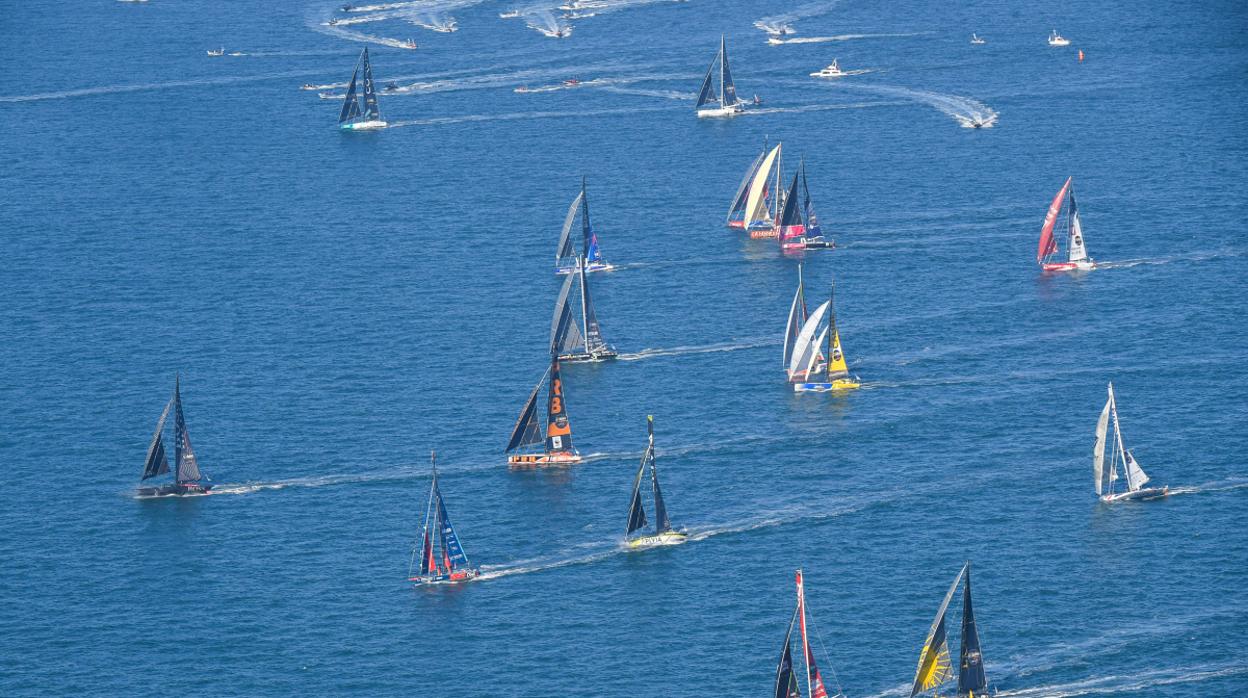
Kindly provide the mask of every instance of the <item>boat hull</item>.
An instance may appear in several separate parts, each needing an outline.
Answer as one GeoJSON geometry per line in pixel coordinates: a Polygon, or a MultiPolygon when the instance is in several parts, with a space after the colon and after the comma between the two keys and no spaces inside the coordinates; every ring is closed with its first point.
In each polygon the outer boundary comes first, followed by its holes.
{"type": "Polygon", "coordinates": [[[170,484],[153,487],[140,487],[137,492],[137,496],[144,497],[189,496],[206,495],[212,488],[213,484],[187,483],[185,484],[170,484]]]}
{"type": "Polygon", "coordinates": [[[575,464],[582,462],[582,457],[577,453],[554,453],[550,454],[519,454],[508,456],[508,466],[519,467],[534,467],[557,466],[575,464]]]}
{"type": "Polygon", "coordinates": [[[779,232],[773,228],[768,228],[764,229],[751,229],[749,235],[751,239],[773,239],[779,237],[779,232]]]}
{"type": "Polygon", "coordinates": [[[1042,263],[1042,271],[1051,272],[1074,271],[1089,271],[1096,268],[1096,263],[1090,260],[1084,261],[1070,262],[1042,263]]]}
{"type": "MultiPolygon", "coordinates": [[[[586,266],[586,271],[590,273],[597,272],[610,272],[618,269],[615,265],[605,262],[592,262],[586,266]]],[[[567,275],[576,272],[576,267],[560,267],[556,269],[556,275],[567,275]]]]}
{"type": "Polygon", "coordinates": [[[645,536],[629,540],[627,545],[631,548],[643,548],[663,546],[678,545],[687,541],[688,537],[687,533],[683,531],[669,531],[663,533],[649,536],[645,536]]]}
{"type": "Polygon", "coordinates": [[[1168,486],[1164,487],[1143,488],[1132,492],[1125,492],[1108,495],[1104,495],[1099,498],[1101,502],[1110,503],[1125,501],[1143,501],[1164,498],[1169,495],[1168,486]]]}
{"type": "Polygon", "coordinates": [[[698,109],[696,114],[700,118],[726,118],[738,116],[744,112],[743,106],[739,105],[730,106],[698,109]]]}
{"type": "Polygon", "coordinates": [[[421,575],[410,577],[408,580],[417,586],[436,585],[458,584],[467,582],[476,579],[480,573],[479,569],[468,569],[435,575],[421,575]]]}
{"type": "Polygon", "coordinates": [[[371,120],[369,121],[358,122],[339,125],[341,130],[348,131],[379,130],[387,127],[388,123],[381,120],[371,120]]]}
{"type": "Polygon", "coordinates": [[[604,350],[598,352],[586,353],[562,354],[558,356],[559,361],[566,363],[589,363],[602,362],[616,360],[619,354],[613,350],[604,350]]]}
{"type": "Polygon", "coordinates": [[[1071,42],[1067,39],[1050,39],[1047,44],[1054,47],[1062,47],[1069,46],[1071,42]]]}
{"type": "Polygon", "coordinates": [[[794,392],[832,392],[854,390],[860,388],[861,384],[857,380],[845,379],[838,379],[828,383],[798,383],[794,384],[794,392]]]}

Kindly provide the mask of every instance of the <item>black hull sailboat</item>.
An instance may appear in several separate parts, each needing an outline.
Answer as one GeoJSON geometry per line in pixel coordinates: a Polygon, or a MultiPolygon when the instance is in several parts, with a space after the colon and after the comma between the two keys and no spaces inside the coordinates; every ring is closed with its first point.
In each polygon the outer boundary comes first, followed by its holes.
{"type": "Polygon", "coordinates": [[[951,665],[949,653],[947,619],[948,609],[959,584],[963,584],[963,612],[961,626],[961,639],[955,697],[960,698],[976,698],[990,695],[982,658],[980,641],[971,599],[971,571],[969,560],[950,586],[926,637],[920,656],[910,698],[926,693],[939,691],[944,684],[954,678],[955,670],[951,665]]]}
{"type": "Polygon", "coordinates": [[[587,259],[583,256],[578,256],[575,271],[567,276],[561,289],[552,318],[550,345],[551,354],[564,362],[597,362],[618,359],[617,351],[603,339],[590,293],[587,270],[587,259]],[[579,320],[572,310],[572,287],[575,282],[579,288],[580,310],[579,320]]]}
{"type": "Polygon", "coordinates": [[[205,480],[209,479],[200,471],[190,440],[184,417],[180,395],[180,378],[175,378],[175,393],[166,405],[160,417],[146,456],[141,478],[142,482],[171,472],[164,442],[163,430],[171,409],[174,413],[174,482],[166,484],[140,487],[136,493],[141,497],[205,495],[213,486],[205,480]]]}

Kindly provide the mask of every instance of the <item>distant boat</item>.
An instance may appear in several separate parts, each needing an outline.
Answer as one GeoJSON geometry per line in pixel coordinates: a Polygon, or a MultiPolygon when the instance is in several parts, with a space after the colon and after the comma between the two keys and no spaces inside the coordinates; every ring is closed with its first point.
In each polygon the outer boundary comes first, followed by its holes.
{"type": "Polygon", "coordinates": [[[569,207],[561,233],[556,255],[556,274],[561,275],[576,273],[578,269],[578,258],[583,257],[585,261],[585,272],[598,272],[613,271],[616,267],[603,259],[597,236],[590,222],[585,179],[583,178],[581,191],[569,207]],[[575,251],[570,232],[579,214],[581,221],[581,249],[579,254],[575,251]]]}
{"type": "Polygon", "coordinates": [[[584,257],[578,257],[577,270],[567,275],[557,300],[552,319],[550,341],[550,352],[560,360],[570,362],[598,362],[616,359],[619,353],[603,339],[591,297],[584,257]],[[572,287],[574,283],[578,286],[580,305],[579,321],[572,309],[572,287]]]}
{"type": "MultiPolygon", "coordinates": [[[[785,343],[789,361],[786,368],[789,381],[794,384],[794,392],[822,392],[852,390],[860,387],[859,379],[850,376],[840,342],[834,303],[834,284],[829,301],[819,306],[806,320],[790,345],[789,336],[794,325],[793,308],[787,325],[785,343]],[[812,381],[812,377],[824,379],[818,382],[812,381]],[[821,349],[826,339],[826,349],[821,349]]],[[[799,295],[803,293],[799,274],[799,295]]]]}
{"type": "Polygon", "coordinates": [[[344,93],[332,92],[318,92],[318,98],[324,100],[340,100],[344,99],[346,95],[344,93]]]}
{"type": "Polygon", "coordinates": [[[564,80],[562,84],[566,87],[575,87],[580,85],[581,81],[576,78],[570,78],[564,80]]]}
{"type": "Polygon", "coordinates": [[[1121,434],[1114,390],[1111,381],[1108,385],[1108,398],[1097,422],[1093,461],[1095,490],[1101,501],[1111,502],[1162,498],[1168,496],[1168,487],[1143,487],[1149,482],[1149,478],[1134,458],[1131,450],[1125,448],[1124,441],[1121,434]],[[1106,465],[1104,456],[1107,439],[1107,426],[1112,415],[1114,438],[1110,451],[1110,461],[1106,465]],[[1125,472],[1127,483],[1126,491],[1116,492],[1116,483],[1119,479],[1118,470],[1120,464],[1125,472]]]}
{"type": "MultiPolygon", "coordinates": [[[[803,698],[794,668],[792,653],[792,637],[794,626],[798,624],[801,635],[802,654],[805,671],[808,698],[829,698],[829,694],[818,667],[813,647],[810,641],[806,618],[809,614],[804,597],[804,582],[802,569],[798,569],[795,574],[797,594],[797,604],[789,624],[781,654],[778,662],[774,690],[774,698],[803,698]]],[[[836,693],[831,698],[844,698],[838,686],[836,693]]]]}
{"type": "Polygon", "coordinates": [[[200,470],[191,444],[184,417],[180,395],[180,378],[175,378],[175,392],[161,414],[154,434],[148,448],[141,477],[141,482],[171,472],[163,440],[163,431],[170,409],[174,411],[175,424],[174,429],[174,482],[166,484],[139,488],[137,494],[141,496],[178,496],[206,494],[213,486],[205,482],[208,478],[200,470]]]}
{"type": "Polygon", "coordinates": [[[731,76],[726,49],[726,40],[721,34],[721,48],[709,67],[700,91],[695,109],[698,117],[730,117],[744,112],[743,102],[739,99],[731,76]],[[719,91],[714,90],[713,76],[719,66],[719,91]]]}
{"type": "Polygon", "coordinates": [[[973,33],[971,38],[970,43],[974,45],[981,45],[986,44],[986,40],[982,38],[977,36],[977,34],[973,33]]]}
{"type": "Polygon", "coordinates": [[[525,404],[515,425],[505,451],[508,455],[508,463],[512,466],[535,466],[576,464],[583,459],[573,446],[571,429],[564,397],[558,358],[552,357],[551,366],[534,388],[525,404]],[[549,377],[546,414],[547,418],[544,433],[539,418],[537,407],[538,393],[549,377]],[[542,444],[542,449],[539,453],[530,447],[542,444]]]}
{"type": "Polygon", "coordinates": [[[408,580],[418,585],[427,584],[451,584],[469,581],[479,576],[479,569],[472,567],[449,519],[439,485],[436,467],[436,453],[431,453],[432,482],[421,539],[413,549],[408,580]]]}
{"type": "MultiPolygon", "coordinates": [[[[413,39],[409,39],[405,42],[399,47],[406,49],[417,49],[418,47],[417,43],[413,39]]],[[[453,29],[449,31],[454,31],[453,29]]]]}
{"type": "Polygon", "coordinates": [[[365,47],[353,73],[339,118],[339,125],[341,130],[369,130],[385,128],[388,124],[380,118],[378,104],[368,51],[365,47]],[[357,79],[359,75],[361,62],[363,67],[363,111],[357,96],[357,79]]]}
{"type": "Polygon", "coordinates": [[[216,50],[207,50],[206,54],[210,57],[220,57],[226,55],[223,47],[216,50]]]}
{"type": "Polygon", "coordinates": [[[630,547],[646,547],[677,544],[685,542],[688,534],[683,530],[676,530],[672,527],[663,498],[658,479],[654,448],[653,416],[647,416],[648,443],[635,476],[627,522],[626,541],[630,547]],[[653,494],[655,518],[653,534],[633,536],[634,533],[646,527],[648,523],[641,495],[641,482],[648,464],[650,469],[653,494]]]}
{"type": "Polygon", "coordinates": [[[457,22],[452,19],[449,22],[432,27],[433,31],[441,33],[452,33],[458,30],[457,22]]]}
{"type": "Polygon", "coordinates": [[[521,12],[516,9],[512,9],[498,14],[499,18],[507,19],[512,18],[518,18],[521,16],[521,12]]]}
{"type": "Polygon", "coordinates": [[[1051,203],[1045,217],[1037,250],[1037,261],[1041,266],[1043,271],[1085,271],[1094,269],[1097,265],[1087,254],[1076,202],[1073,191],[1073,176],[1068,178],[1051,203]],[[1061,209],[1068,200],[1069,204],[1065,221],[1066,253],[1066,261],[1055,261],[1059,247],[1054,231],[1061,209]]]}
{"type": "Polygon", "coordinates": [[[956,696],[962,698],[987,697],[989,692],[981,654],[981,646],[971,600],[970,565],[968,560],[950,587],[930,628],[922,648],[910,697],[937,689],[954,676],[950,662],[946,618],[948,607],[959,584],[965,579],[963,590],[963,611],[961,627],[961,643],[956,696]]]}
{"type": "Polygon", "coordinates": [[[815,213],[808,185],[804,157],[800,162],[799,167],[801,171],[803,194],[803,214],[805,225],[804,245],[805,249],[831,249],[835,247],[834,241],[824,239],[821,226],[815,213]]]}
{"type": "MultiPolygon", "coordinates": [[[[763,149],[752,163],[740,183],[739,187],[734,196],[726,218],[726,224],[728,228],[745,229],[746,207],[752,193],[754,182],[764,163],[775,163],[774,159],[768,160],[769,149],[765,140],[763,149]]],[[[771,229],[770,211],[773,206],[771,191],[769,189],[770,180],[769,176],[765,175],[760,178],[762,189],[760,196],[763,202],[763,209],[768,212],[766,219],[755,221],[753,225],[757,229],[771,229]]]]}
{"type": "Polygon", "coordinates": [[[756,170],[750,183],[743,210],[742,225],[749,233],[751,238],[775,238],[778,234],[775,223],[782,213],[784,203],[781,185],[782,173],[782,143],[778,143],[767,156],[756,170]]]}
{"type": "Polygon", "coordinates": [[[816,72],[810,73],[810,76],[814,77],[829,78],[836,78],[845,76],[848,74],[839,67],[838,61],[835,58],[832,63],[826,67],[816,72]]]}
{"type": "Polygon", "coordinates": [[[1070,40],[1063,37],[1054,29],[1051,32],[1048,38],[1047,42],[1049,46],[1058,47],[1070,46],[1070,40]]]}

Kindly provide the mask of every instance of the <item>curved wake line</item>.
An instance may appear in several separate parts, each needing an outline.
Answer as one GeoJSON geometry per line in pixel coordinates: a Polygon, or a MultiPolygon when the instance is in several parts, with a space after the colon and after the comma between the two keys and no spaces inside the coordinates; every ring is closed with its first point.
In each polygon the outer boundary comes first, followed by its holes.
{"type": "Polygon", "coordinates": [[[1096,694],[1137,692],[1162,686],[1205,681],[1248,673],[1248,666],[1241,664],[1203,665],[1195,667],[1158,669],[1130,675],[1111,675],[1033,688],[1004,691],[995,694],[1004,698],[1071,698],[1077,696],[1096,694]]]}
{"type": "Polygon", "coordinates": [[[412,126],[445,125],[472,122],[505,121],[554,118],[570,118],[608,116],[638,113],[644,111],[670,111],[673,107],[657,107],[653,108],[608,109],[573,112],[521,112],[498,114],[481,114],[444,117],[393,122],[389,123],[389,128],[412,126]]]}
{"type": "Polygon", "coordinates": [[[796,37],[788,39],[778,38],[772,38],[768,40],[768,44],[773,46],[793,44],[804,44],[847,41],[861,39],[884,38],[900,38],[922,36],[933,34],[933,32],[909,32],[907,33],[879,33],[847,34],[827,36],[805,37],[796,37]]]}
{"type": "Polygon", "coordinates": [[[293,71],[289,72],[255,76],[242,76],[171,81],[158,83],[104,86],[25,95],[0,96],[0,103],[10,103],[56,99],[66,99],[75,97],[134,92],[186,87],[221,85],[301,77],[321,74],[325,71],[293,71]]]}
{"type": "Polygon", "coordinates": [[[756,339],[745,342],[733,343],[729,342],[706,345],[698,345],[682,346],[665,349],[647,348],[634,353],[619,354],[618,359],[624,361],[632,361],[660,357],[722,352],[743,350],[778,345],[780,341],[772,339],[756,339]]]}
{"type": "Polygon", "coordinates": [[[965,128],[989,128],[995,124],[999,115],[996,111],[972,98],[900,87],[854,83],[832,83],[838,87],[861,90],[900,97],[929,105],[952,118],[965,128]]]}

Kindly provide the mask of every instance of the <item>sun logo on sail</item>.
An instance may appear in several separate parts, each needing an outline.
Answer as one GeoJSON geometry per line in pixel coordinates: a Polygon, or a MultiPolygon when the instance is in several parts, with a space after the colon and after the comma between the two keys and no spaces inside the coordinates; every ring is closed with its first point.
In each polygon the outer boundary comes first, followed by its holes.
{"type": "Polygon", "coordinates": [[[924,690],[936,687],[953,676],[952,675],[947,645],[942,643],[936,652],[929,645],[925,645],[922,652],[919,667],[920,684],[924,690]]]}

